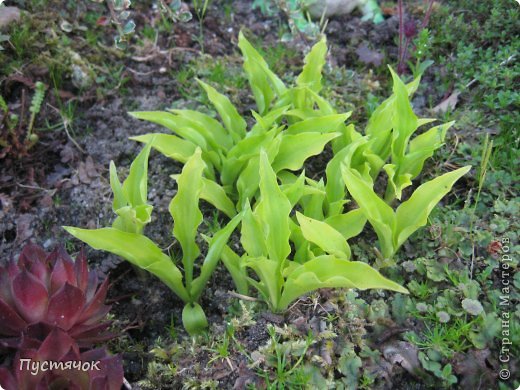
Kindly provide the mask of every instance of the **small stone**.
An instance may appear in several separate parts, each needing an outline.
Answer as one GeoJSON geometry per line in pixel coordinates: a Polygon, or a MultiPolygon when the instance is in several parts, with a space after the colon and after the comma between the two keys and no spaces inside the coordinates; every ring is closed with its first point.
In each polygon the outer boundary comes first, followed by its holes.
{"type": "Polygon", "coordinates": [[[44,249],[46,249],[46,250],[53,246],[54,246],[54,241],[51,237],[50,239],[46,240],[43,244],[44,249]]]}
{"type": "Polygon", "coordinates": [[[20,20],[21,14],[20,9],[16,7],[10,6],[8,7],[1,7],[0,10],[0,29],[6,28],[9,25],[14,22],[18,22],[20,20]]]}
{"type": "Polygon", "coordinates": [[[334,16],[344,15],[352,12],[358,6],[362,5],[363,1],[357,0],[320,0],[311,3],[308,8],[308,12],[313,18],[317,19],[321,18],[322,14],[327,18],[334,16]]]}

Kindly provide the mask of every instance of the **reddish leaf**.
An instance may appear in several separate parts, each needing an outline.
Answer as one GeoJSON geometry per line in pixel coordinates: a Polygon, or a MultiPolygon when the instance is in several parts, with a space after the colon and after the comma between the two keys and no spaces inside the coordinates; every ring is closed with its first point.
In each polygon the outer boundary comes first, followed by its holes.
{"type": "Polygon", "coordinates": [[[81,290],[67,283],[59,289],[51,298],[49,302],[47,317],[47,322],[57,326],[64,330],[69,330],[77,321],[85,304],[85,298],[81,290]]]}
{"type": "Polygon", "coordinates": [[[20,335],[21,331],[24,330],[27,324],[9,305],[0,298],[0,335],[15,336],[20,335]]]}
{"type": "Polygon", "coordinates": [[[98,285],[98,277],[95,271],[90,271],[88,277],[88,286],[86,292],[86,300],[89,301],[93,298],[96,292],[98,285]]]}
{"type": "Polygon", "coordinates": [[[19,257],[18,263],[20,267],[30,267],[32,263],[37,263],[45,259],[47,255],[43,249],[39,246],[35,244],[30,243],[25,245],[19,257]]]}
{"type": "Polygon", "coordinates": [[[29,324],[37,321],[41,321],[44,317],[47,310],[48,300],[48,295],[45,287],[36,277],[25,270],[21,270],[23,271],[15,277],[12,283],[12,291],[11,291],[15,305],[19,313],[29,324]]]}
{"type": "Polygon", "coordinates": [[[74,273],[74,267],[70,262],[60,256],[56,261],[54,268],[51,274],[50,283],[50,289],[49,294],[53,295],[52,294],[60,288],[67,282],[72,285],[76,285],[76,279],[74,273]]]}
{"type": "Polygon", "coordinates": [[[122,360],[120,356],[111,356],[107,354],[106,350],[102,349],[97,349],[95,350],[88,351],[82,354],[82,359],[86,361],[100,361],[99,367],[102,369],[100,371],[94,370],[89,371],[89,375],[91,376],[91,388],[99,389],[98,388],[113,390],[119,390],[123,382],[123,375],[122,360]],[[96,386],[104,383],[105,387],[98,387],[96,386]]]}
{"type": "Polygon", "coordinates": [[[117,336],[113,333],[104,331],[112,324],[109,322],[104,322],[100,324],[98,323],[90,325],[82,325],[74,327],[69,331],[70,336],[77,340],[79,347],[88,347],[94,344],[109,340],[117,336]]]}
{"type": "Polygon", "coordinates": [[[4,367],[0,367],[0,387],[6,390],[18,390],[18,386],[17,382],[15,378],[8,369],[4,367]]]}
{"type": "Polygon", "coordinates": [[[86,258],[83,248],[76,258],[74,263],[74,267],[77,280],[77,285],[82,291],[86,290],[88,283],[88,267],[86,258]]]}
{"type": "Polygon", "coordinates": [[[49,282],[50,272],[46,262],[45,262],[38,261],[33,263],[29,266],[27,268],[31,274],[32,274],[38,278],[44,285],[48,285],[49,282]]]}
{"type": "Polygon", "coordinates": [[[58,328],[54,328],[49,334],[41,345],[38,350],[38,356],[39,360],[47,360],[60,361],[72,348],[77,349],[75,342],[66,332],[58,328]]]}
{"type": "Polygon", "coordinates": [[[105,300],[108,289],[108,279],[105,279],[104,281],[97,291],[94,296],[90,301],[89,306],[85,308],[78,322],[81,323],[86,320],[86,324],[96,322],[103,317],[106,313],[99,317],[96,315],[98,312],[102,312],[106,310],[106,307],[103,305],[105,300]]]}

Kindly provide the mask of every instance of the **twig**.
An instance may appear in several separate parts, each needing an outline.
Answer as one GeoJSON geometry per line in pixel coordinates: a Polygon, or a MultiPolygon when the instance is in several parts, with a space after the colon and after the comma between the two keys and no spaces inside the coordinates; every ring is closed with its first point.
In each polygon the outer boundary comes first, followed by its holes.
{"type": "Polygon", "coordinates": [[[233,291],[228,291],[228,295],[234,297],[247,301],[255,302],[259,301],[259,299],[252,297],[240,294],[233,291]]]}
{"type": "Polygon", "coordinates": [[[129,390],[132,390],[132,387],[128,381],[124,376],[123,378],[123,383],[125,388],[129,390]]]}

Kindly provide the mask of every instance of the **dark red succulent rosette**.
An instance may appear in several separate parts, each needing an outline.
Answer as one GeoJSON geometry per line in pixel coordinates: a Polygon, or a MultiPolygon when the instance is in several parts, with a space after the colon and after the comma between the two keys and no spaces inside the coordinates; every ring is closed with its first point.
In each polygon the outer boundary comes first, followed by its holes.
{"type": "Polygon", "coordinates": [[[86,257],[82,251],[74,262],[61,246],[49,254],[37,245],[31,244],[24,247],[17,263],[12,262],[4,267],[0,267],[0,343],[13,347],[19,342],[22,333],[36,331],[32,328],[37,327],[41,341],[51,328],[57,327],[65,331],[82,347],[89,347],[96,343],[110,339],[115,335],[106,331],[110,325],[110,321],[102,321],[111,308],[104,304],[108,288],[108,278],[100,283],[94,270],[88,270],[86,257]]]}
{"type": "Polygon", "coordinates": [[[104,349],[90,349],[97,343],[113,338],[115,335],[107,330],[112,322],[104,320],[111,307],[104,304],[108,288],[108,278],[101,282],[94,270],[89,271],[86,258],[82,250],[74,262],[63,247],[59,247],[50,253],[46,253],[41,247],[29,243],[23,249],[17,262],[12,261],[0,269],[0,347],[17,349],[11,370],[5,367],[0,368],[0,383],[5,390],[16,389],[119,389],[123,380],[122,363],[120,357],[108,355],[104,349]],[[56,369],[41,371],[35,375],[30,370],[23,370],[25,359],[29,359],[33,362],[81,362],[99,361],[93,370],[85,371],[74,369],[56,369]]]}

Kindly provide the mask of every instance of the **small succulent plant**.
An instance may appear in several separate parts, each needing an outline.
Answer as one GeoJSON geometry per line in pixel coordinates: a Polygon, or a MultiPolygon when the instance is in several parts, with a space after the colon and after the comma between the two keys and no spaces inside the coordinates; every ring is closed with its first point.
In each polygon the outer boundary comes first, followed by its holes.
{"type": "Polygon", "coordinates": [[[121,357],[108,355],[104,349],[92,349],[81,353],[75,340],[64,331],[55,327],[43,341],[24,336],[18,348],[11,371],[6,367],[0,367],[0,386],[6,390],[38,390],[42,389],[77,390],[87,389],[104,390],[119,390],[123,382],[123,371],[121,357]]]}
{"type": "Polygon", "coordinates": [[[123,381],[123,369],[120,357],[108,355],[104,349],[91,349],[94,344],[115,337],[107,329],[111,323],[104,319],[110,308],[104,304],[108,288],[108,279],[100,282],[94,270],[89,271],[85,255],[82,251],[73,262],[62,246],[48,254],[38,245],[28,244],[23,249],[17,262],[12,261],[0,269],[0,348],[17,349],[11,367],[0,367],[0,386],[5,389],[104,389],[111,390],[120,389],[123,381]]]}
{"type": "Polygon", "coordinates": [[[25,336],[43,341],[55,327],[64,331],[82,347],[90,347],[95,343],[112,338],[113,334],[107,332],[110,322],[103,320],[111,307],[104,305],[108,287],[108,278],[100,284],[95,271],[88,271],[86,257],[82,251],[74,262],[61,246],[49,254],[37,245],[29,244],[23,248],[18,260],[0,268],[0,345],[7,347],[17,347],[25,336]]]}

